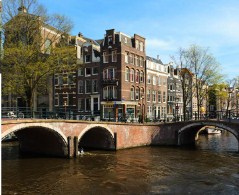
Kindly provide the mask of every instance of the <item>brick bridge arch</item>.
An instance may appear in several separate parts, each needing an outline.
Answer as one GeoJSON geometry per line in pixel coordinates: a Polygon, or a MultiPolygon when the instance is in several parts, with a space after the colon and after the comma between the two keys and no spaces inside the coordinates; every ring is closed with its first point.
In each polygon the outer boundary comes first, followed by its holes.
{"type": "Polygon", "coordinates": [[[19,123],[21,124],[17,124],[2,132],[2,140],[9,134],[13,133],[17,136],[19,143],[19,147],[20,151],[27,153],[36,153],[48,155],[59,156],[66,156],[68,147],[67,144],[67,138],[60,128],[53,125],[49,123],[19,123]]]}
{"type": "Polygon", "coordinates": [[[79,147],[88,148],[93,148],[111,150],[115,150],[116,148],[116,134],[110,129],[108,125],[100,124],[90,124],[81,131],[78,137],[79,147]]]}
{"type": "Polygon", "coordinates": [[[215,122],[213,121],[194,121],[196,122],[191,122],[181,127],[178,131],[178,145],[193,145],[195,144],[195,140],[197,137],[199,132],[203,127],[210,126],[214,126],[225,130],[228,131],[233,134],[236,138],[238,142],[238,148],[239,146],[239,127],[238,123],[232,123],[220,121],[215,122]]]}

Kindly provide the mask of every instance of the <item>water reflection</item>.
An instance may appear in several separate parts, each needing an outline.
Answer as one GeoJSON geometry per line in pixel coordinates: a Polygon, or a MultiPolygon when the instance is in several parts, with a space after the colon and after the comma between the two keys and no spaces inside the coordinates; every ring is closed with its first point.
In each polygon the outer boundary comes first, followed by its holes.
{"type": "Polygon", "coordinates": [[[197,148],[199,149],[206,150],[210,150],[219,152],[226,151],[230,152],[234,152],[238,151],[238,142],[235,136],[230,133],[227,131],[222,131],[222,133],[220,134],[204,134],[200,135],[198,140],[197,143],[197,148]]]}
{"type": "Polygon", "coordinates": [[[220,136],[209,136],[201,135],[197,144],[197,149],[170,147],[144,147],[117,151],[117,152],[92,151],[88,152],[76,159],[47,158],[26,156],[18,155],[18,145],[2,145],[2,193],[5,194],[92,194],[193,194],[238,194],[239,188],[238,180],[239,178],[239,155],[237,152],[238,146],[236,138],[230,134],[223,134],[220,136]]]}

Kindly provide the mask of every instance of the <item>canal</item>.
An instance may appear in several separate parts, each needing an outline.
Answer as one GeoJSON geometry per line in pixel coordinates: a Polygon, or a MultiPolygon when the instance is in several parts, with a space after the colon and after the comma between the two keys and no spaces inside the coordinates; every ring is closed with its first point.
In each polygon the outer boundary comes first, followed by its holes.
{"type": "Polygon", "coordinates": [[[78,194],[99,194],[103,195],[114,194],[197,194],[239,194],[239,161],[238,144],[236,138],[230,133],[225,132],[220,135],[200,135],[199,139],[195,148],[161,147],[144,147],[122,150],[115,152],[93,151],[87,151],[77,159],[71,159],[51,158],[32,156],[21,156],[18,151],[18,147],[16,143],[2,143],[2,194],[26,195],[39,194],[58,194],[78,194]]]}

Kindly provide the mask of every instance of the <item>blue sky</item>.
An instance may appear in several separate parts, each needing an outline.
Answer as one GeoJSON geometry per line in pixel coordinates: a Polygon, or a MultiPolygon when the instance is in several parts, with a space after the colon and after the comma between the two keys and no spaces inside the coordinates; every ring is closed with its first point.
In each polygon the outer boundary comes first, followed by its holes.
{"type": "Polygon", "coordinates": [[[147,55],[155,58],[159,55],[164,64],[171,61],[170,56],[175,54],[179,47],[188,47],[192,44],[197,44],[203,47],[209,48],[212,54],[222,66],[222,73],[227,75],[227,79],[231,79],[239,75],[239,0],[146,0],[54,0],[39,0],[39,2],[47,8],[50,14],[55,13],[63,14],[71,19],[75,25],[71,33],[75,36],[78,32],[82,32],[84,36],[94,39],[99,39],[103,38],[106,29],[110,29],[114,28],[116,31],[120,31],[132,36],[136,33],[146,38],[146,49],[147,55]]]}

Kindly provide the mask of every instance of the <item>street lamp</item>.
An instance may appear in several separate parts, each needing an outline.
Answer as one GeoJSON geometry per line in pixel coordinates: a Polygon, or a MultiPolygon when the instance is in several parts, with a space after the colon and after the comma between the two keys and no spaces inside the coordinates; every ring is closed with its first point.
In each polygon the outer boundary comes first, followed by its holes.
{"type": "Polygon", "coordinates": [[[175,106],[176,114],[176,121],[178,121],[178,116],[179,104],[178,106],[179,99],[180,98],[176,97],[176,102],[175,106]]]}
{"type": "Polygon", "coordinates": [[[144,117],[145,107],[144,100],[144,96],[141,96],[142,104],[141,103],[142,108],[141,106],[142,119],[142,123],[144,123],[144,117]]]}
{"type": "Polygon", "coordinates": [[[64,101],[65,113],[65,120],[66,118],[66,109],[67,103],[68,102],[64,101]]]}
{"type": "Polygon", "coordinates": [[[236,88],[236,116],[238,119],[238,94],[239,96],[238,92],[239,88],[236,88]]]}

